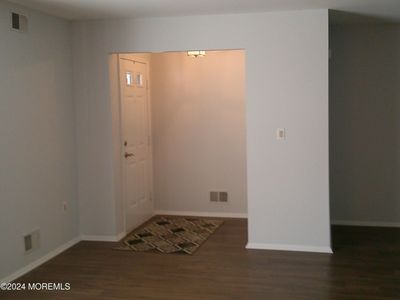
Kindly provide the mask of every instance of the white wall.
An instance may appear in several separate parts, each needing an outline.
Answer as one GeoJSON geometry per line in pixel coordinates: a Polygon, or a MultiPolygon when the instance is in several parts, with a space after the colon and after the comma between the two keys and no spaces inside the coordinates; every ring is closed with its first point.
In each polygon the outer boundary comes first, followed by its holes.
{"type": "Polygon", "coordinates": [[[197,58],[188,57],[186,52],[151,54],[151,90],[155,193],[155,206],[157,210],[169,211],[217,212],[247,214],[246,170],[245,105],[245,51],[237,50],[235,51],[208,51],[205,57],[197,58]],[[209,191],[227,191],[230,199],[227,203],[210,202],[209,191]]]}
{"type": "Polygon", "coordinates": [[[400,190],[399,186],[400,172],[400,125],[399,117],[400,109],[400,25],[337,25],[330,28],[330,45],[333,55],[331,61],[331,95],[330,99],[331,115],[331,198],[332,218],[334,222],[379,225],[400,225],[400,190]]]}
{"type": "Polygon", "coordinates": [[[76,182],[76,161],[74,135],[74,109],[72,97],[71,40],[70,23],[0,1],[0,171],[0,280],[69,241],[78,236],[78,220],[76,182]],[[24,255],[23,236],[39,227],[41,236],[41,246],[39,250],[28,255],[24,255]],[[10,13],[11,9],[26,15],[29,21],[29,32],[21,33],[10,30],[10,13]],[[68,204],[68,211],[64,212],[61,205],[65,200],[68,204]]]}
{"type": "Polygon", "coordinates": [[[113,171],[118,165],[112,144],[116,120],[111,118],[114,103],[110,102],[108,56],[112,52],[135,52],[198,49],[246,49],[247,168],[248,184],[249,241],[252,247],[299,249],[322,251],[328,251],[330,246],[328,166],[328,12],[324,10],[307,11],[188,17],[76,22],[73,27],[76,92],[79,176],[79,192],[82,231],[87,234],[116,234],[122,230],[116,221],[121,218],[120,199],[114,199],[115,191],[120,188],[113,179],[113,171]],[[274,138],[277,127],[287,127],[287,141],[278,141],[274,138]]]}

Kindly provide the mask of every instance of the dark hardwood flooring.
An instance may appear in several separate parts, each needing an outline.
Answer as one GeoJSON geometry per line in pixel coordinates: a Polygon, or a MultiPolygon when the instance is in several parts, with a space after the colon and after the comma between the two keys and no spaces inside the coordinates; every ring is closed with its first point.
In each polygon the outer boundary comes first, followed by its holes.
{"type": "Polygon", "coordinates": [[[63,292],[0,292],[0,299],[105,299],[109,300],[124,299],[164,299],[183,300],[199,299],[203,300],[226,299],[277,299],[281,300],[294,299],[366,299],[400,299],[400,229],[334,226],[333,231],[334,255],[324,254],[278,251],[246,250],[247,232],[246,220],[236,219],[226,219],[225,223],[193,256],[115,251],[111,250],[115,244],[102,242],[81,242],[55,258],[17,280],[16,282],[69,282],[72,290],[63,292]]]}

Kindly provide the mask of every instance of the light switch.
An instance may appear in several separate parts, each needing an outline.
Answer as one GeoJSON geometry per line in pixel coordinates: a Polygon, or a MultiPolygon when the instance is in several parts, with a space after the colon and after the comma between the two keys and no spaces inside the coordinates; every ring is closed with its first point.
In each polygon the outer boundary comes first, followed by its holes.
{"type": "Polygon", "coordinates": [[[286,139],[286,132],[285,128],[278,128],[276,134],[277,141],[278,140],[282,140],[286,139]]]}

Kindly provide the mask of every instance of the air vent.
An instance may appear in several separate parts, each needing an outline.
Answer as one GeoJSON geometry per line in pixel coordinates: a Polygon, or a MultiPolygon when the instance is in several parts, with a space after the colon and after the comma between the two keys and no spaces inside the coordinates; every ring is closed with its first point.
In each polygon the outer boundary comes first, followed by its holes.
{"type": "Polygon", "coordinates": [[[32,244],[32,235],[26,235],[24,238],[25,253],[26,252],[27,252],[31,251],[33,247],[32,244]]]}
{"type": "Polygon", "coordinates": [[[228,202],[228,193],[226,192],[215,191],[211,191],[210,194],[210,201],[213,202],[228,202]]]}
{"type": "Polygon", "coordinates": [[[13,12],[11,14],[11,28],[14,30],[22,32],[26,32],[28,27],[28,21],[26,16],[13,12]]]}
{"type": "Polygon", "coordinates": [[[38,230],[36,230],[24,236],[24,249],[26,254],[28,254],[35,250],[39,248],[40,244],[40,231],[38,230]]]}
{"type": "Polygon", "coordinates": [[[228,202],[228,193],[226,192],[220,192],[219,195],[219,201],[222,202],[228,202]]]}
{"type": "Polygon", "coordinates": [[[212,192],[214,191],[210,192],[210,201],[213,202],[218,202],[219,200],[219,193],[217,192],[212,192]]]}

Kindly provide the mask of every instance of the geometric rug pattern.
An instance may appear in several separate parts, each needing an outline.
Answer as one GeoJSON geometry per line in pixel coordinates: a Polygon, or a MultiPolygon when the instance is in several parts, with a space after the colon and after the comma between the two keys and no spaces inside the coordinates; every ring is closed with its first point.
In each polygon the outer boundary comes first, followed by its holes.
{"type": "Polygon", "coordinates": [[[203,243],[215,232],[217,228],[223,224],[222,220],[209,219],[194,217],[171,217],[159,216],[150,223],[134,231],[124,238],[121,246],[114,248],[115,250],[146,251],[150,251],[164,253],[175,253],[188,254],[192,255],[200,246],[203,243]]]}

